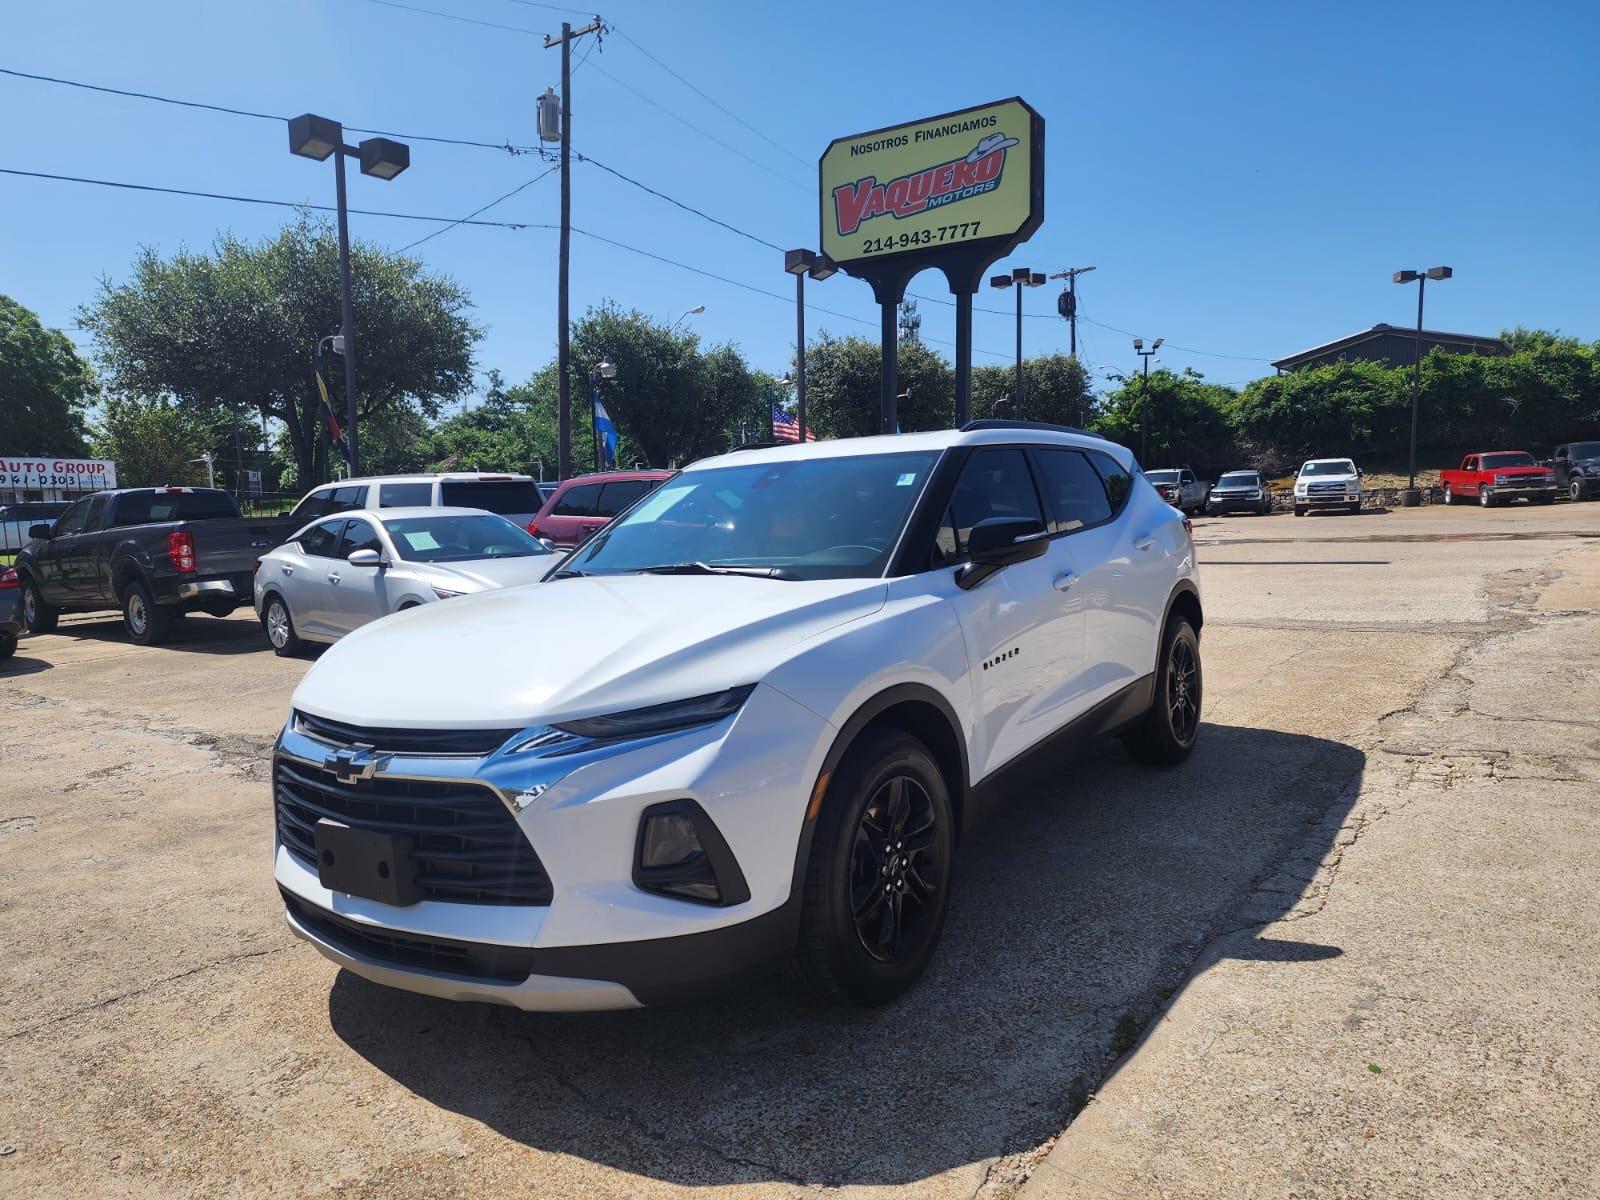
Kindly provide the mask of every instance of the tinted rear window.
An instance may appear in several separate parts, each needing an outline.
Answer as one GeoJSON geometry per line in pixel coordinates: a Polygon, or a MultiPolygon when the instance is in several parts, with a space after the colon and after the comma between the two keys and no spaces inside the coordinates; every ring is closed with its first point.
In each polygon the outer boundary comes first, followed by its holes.
{"type": "Polygon", "coordinates": [[[535,484],[531,481],[444,481],[441,485],[441,499],[444,506],[480,508],[500,515],[531,514],[537,511],[541,504],[535,484]]]}
{"type": "Polygon", "coordinates": [[[550,515],[569,517],[598,517],[598,504],[601,485],[597,483],[572,486],[560,494],[553,506],[550,515]]]}
{"type": "Polygon", "coordinates": [[[418,482],[385,483],[380,486],[378,507],[393,507],[426,506],[431,505],[433,486],[431,482],[420,481],[418,482]]]}
{"type": "Polygon", "coordinates": [[[227,493],[203,492],[139,492],[117,497],[113,523],[118,526],[185,520],[196,520],[239,517],[238,509],[227,493]]]}

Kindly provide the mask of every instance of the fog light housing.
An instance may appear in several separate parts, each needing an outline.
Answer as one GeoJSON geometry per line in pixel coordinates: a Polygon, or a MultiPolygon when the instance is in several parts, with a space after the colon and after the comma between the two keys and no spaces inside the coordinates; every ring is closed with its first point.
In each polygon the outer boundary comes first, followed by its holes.
{"type": "Polygon", "coordinates": [[[633,881],[641,890],[695,903],[724,907],[746,902],[750,897],[748,885],[731,850],[709,815],[693,800],[685,798],[649,805],[641,815],[634,859],[633,881]]]}

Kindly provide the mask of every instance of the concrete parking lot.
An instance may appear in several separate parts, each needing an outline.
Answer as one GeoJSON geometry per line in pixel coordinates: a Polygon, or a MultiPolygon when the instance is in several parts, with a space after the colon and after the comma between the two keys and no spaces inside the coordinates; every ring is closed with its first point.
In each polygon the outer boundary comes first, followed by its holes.
{"type": "Polygon", "coordinates": [[[1600,1196],[1592,1149],[1600,1142],[1600,909],[1594,864],[1600,845],[1600,503],[1536,509],[1436,509],[1195,521],[1206,600],[1206,730],[1188,765],[1162,774],[1133,767],[1114,744],[1033,779],[963,849],[950,925],[930,976],[906,998],[874,1012],[819,1007],[778,981],[678,1009],[560,1017],[429,1001],[347,976],[286,933],[270,872],[269,748],[307,661],[274,658],[250,616],[192,617],[170,647],[130,647],[112,618],[70,618],[0,668],[0,1191],[17,1196],[899,1196],[1600,1196]]]}

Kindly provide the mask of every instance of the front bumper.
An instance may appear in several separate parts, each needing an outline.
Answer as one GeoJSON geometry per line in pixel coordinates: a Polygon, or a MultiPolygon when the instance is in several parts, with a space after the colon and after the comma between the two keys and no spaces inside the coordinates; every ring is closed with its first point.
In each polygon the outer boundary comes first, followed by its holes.
{"type": "MultiPolygon", "coordinates": [[[[402,907],[327,889],[313,864],[285,843],[281,824],[275,842],[274,876],[283,894],[289,927],[332,961],[374,982],[443,998],[486,1001],[531,1010],[611,1009],[665,1003],[719,988],[773,966],[792,951],[799,922],[793,884],[809,789],[832,737],[825,721],[771,688],[757,687],[737,714],[718,724],[574,753],[514,752],[523,734],[485,756],[380,754],[374,777],[400,787],[422,780],[491,789],[536,853],[549,880],[549,904],[462,903],[428,899],[402,907]],[[684,797],[700,805],[726,840],[750,889],[750,900],[720,908],[644,891],[632,879],[640,816],[651,805],[684,797]]],[[[280,737],[276,756],[300,770],[322,766],[338,748],[301,731],[292,719],[280,737]]]]}
{"type": "Polygon", "coordinates": [[[1270,507],[1270,500],[1259,496],[1252,498],[1245,496],[1218,496],[1214,494],[1207,499],[1206,508],[1209,513],[1218,514],[1233,512],[1257,512],[1270,507]]]}

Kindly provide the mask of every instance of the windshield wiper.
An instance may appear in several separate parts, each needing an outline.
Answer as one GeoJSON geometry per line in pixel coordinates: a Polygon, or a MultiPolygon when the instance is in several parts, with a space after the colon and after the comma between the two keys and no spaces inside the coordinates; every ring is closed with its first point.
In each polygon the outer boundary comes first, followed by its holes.
{"type": "Polygon", "coordinates": [[[731,564],[710,564],[700,561],[662,565],[640,569],[639,573],[670,575],[730,575],[788,580],[798,580],[802,577],[782,567],[774,566],[750,566],[731,564]]]}

